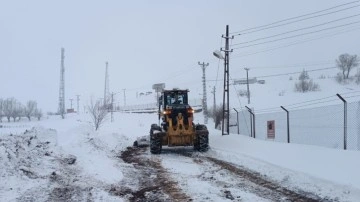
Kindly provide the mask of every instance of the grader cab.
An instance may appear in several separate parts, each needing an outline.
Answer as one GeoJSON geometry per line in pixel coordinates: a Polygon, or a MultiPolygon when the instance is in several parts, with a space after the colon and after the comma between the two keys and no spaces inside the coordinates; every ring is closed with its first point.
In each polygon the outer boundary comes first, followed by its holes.
{"type": "Polygon", "coordinates": [[[175,146],[193,146],[195,150],[203,152],[208,150],[208,145],[209,141],[208,136],[209,133],[205,125],[198,124],[194,125],[193,120],[194,110],[188,103],[188,90],[172,89],[174,90],[163,90],[159,100],[159,107],[158,111],[159,115],[159,124],[152,124],[150,131],[150,151],[154,154],[160,154],[162,150],[162,146],[174,147],[175,146]]]}

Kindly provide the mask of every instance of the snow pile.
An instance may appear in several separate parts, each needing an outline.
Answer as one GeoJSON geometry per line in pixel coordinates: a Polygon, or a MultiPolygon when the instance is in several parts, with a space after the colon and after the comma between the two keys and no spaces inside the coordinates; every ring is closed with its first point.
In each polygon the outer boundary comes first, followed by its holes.
{"type": "Polygon", "coordinates": [[[22,135],[15,135],[11,134],[7,135],[2,135],[0,139],[0,194],[1,198],[15,199],[13,197],[30,187],[39,186],[46,183],[46,177],[55,170],[57,166],[54,162],[54,148],[56,145],[56,133],[53,129],[33,128],[30,130],[26,130],[22,135]]]}
{"type": "MultiPolygon", "coordinates": [[[[26,129],[24,133],[10,134],[4,134],[0,136],[0,199],[6,201],[85,201],[89,200],[122,201],[117,197],[111,196],[109,191],[114,184],[118,184],[123,179],[123,173],[121,172],[123,164],[117,156],[119,150],[127,146],[128,142],[124,146],[119,139],[127,139],[115,133],[101,134],[94,132],[89,132],[89,126],[87,127],[78,122],[76,127],[70,123],[70,130],[73,131],[69,133],[69,128],[64,128],[58,132],[58,130],[41,127],[34,127],[30,129],[26,129]],[[69,142],[64,140],[69,138],[69,142]]],[[[53,124],[52,121],[44,121],[44,125],[48,126],[53,124]]],[[[77,122],[72,117],[64,122],[77,122]]]]}

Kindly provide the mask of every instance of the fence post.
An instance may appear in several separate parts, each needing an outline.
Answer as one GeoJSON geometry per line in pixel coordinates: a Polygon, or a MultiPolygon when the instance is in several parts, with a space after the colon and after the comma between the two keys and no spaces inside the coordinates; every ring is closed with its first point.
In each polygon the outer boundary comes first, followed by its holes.
{"type": "Polygon", "coordinates": [[[336,94],[339,98],[340,99],[343,101],[344,105],[344,150],[348,149],[347,148],[347,102],[340,94],[336,94]]]}
{"type": "Polygon", "coordinates": [[[287,114],[287,142],[290,143],[290,132],[289,117],[289,111],[282,106],[280,106],[287,114]]]}
{"type": "Polygon", "coordinates": [[[232,108],[236,111],[237,117],[237,130],[238,134],[240,134],[239,129],[239,120],[238,111],[234,108],[232,108]]]}
{"type": "Polygon", "coordinates": [[[256,138],[255,133],[255,115],[249,107],[245,106],[248,110],[250,114],[251,126],[251,133],[253,133],[253,136],[252,137],[256,138]]]}

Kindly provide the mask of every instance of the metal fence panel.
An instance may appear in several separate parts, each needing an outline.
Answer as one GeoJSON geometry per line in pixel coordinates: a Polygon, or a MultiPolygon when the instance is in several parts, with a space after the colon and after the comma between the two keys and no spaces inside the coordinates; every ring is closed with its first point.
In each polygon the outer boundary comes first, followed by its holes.
{"type": "MultiPolygon", "coordinates": [[[[246,110],[242,110],[238,112],[239,120],[239,130],[241,135],[250,136],[251,136],[250,119],[250,113],[246,110]]],[[[230,123],[236,123],[236,119],[237,117],[236,113],[230,113],[230,123]]],[[[236,134],[237,132],[237,126],[233,127],[230,127],[230,132],[236,134]]]]}
{"type": "MultiPolygon", "coordinates": [[[[347,103],[347,121],[345,126],[344,123],[344,104],[340,104],[303,109],[286,109],[289,111],[290,125],[290,143],[304,144],[321,146],[331,148],[344,149],[344,144],[346,143],[346,150],[360,150],[360,101],[347,103]],[[346,142],[345,138],[345,130],[346,132],[346,142]],[[346,131],[344,128],[346,125],[346,131]]],[[[285,111],[284,112],[262,113],[256,114],[256,110],[253,110],[255,114],[256,138],[266,140],[272,140],[280,142],[287,142],[287,115],[285,111]],[[267,125],[268,121],[274,121],[275,125],[275,139],[269,139],[267,135],[268,131],[267,125]]],[[[251,136],[252,124],[250,114],[248,110],[239,111],[239,129],[241,135],[251,136]]],[[[231,113],[230,130],[231,133],[237,133],[236,117],[236,113],[231,113]]]]}
{"type": "Polygon", "coordinates": [[[319,107],[309,109],[305,109],[290,111],[290,127],[291,133],[290,137],[292,143],[306,144],[322,146],[333,148],[343,149],[344,119],[344,109],[342,104],[338,104],[340,105],[335,105],[319,107]]]}
{"type": "Polygon", "coordinates": [[[266,140],[272,140],[280,142],[287,142],[287,124],[286,113],[284,112],[278,112],[262,114],[256,114],[256,110],[255,112],[256,116],[256,121],[255,119],[256,125],[256,138],[266,140]],[[274,130],[275,128],[275,138],[273,139],[268,139],[267,134],[268,129],[267,124],[268,121],[274,121],[275,123],[274,130]]]}
{"type": "Polygon", "coordinates": [[[348,103],[347,110],[348,108],[347,118],[348,122],[347,135],[347,148],[350,150],[360,150],[360,101],[358,102],[348,103]]]}

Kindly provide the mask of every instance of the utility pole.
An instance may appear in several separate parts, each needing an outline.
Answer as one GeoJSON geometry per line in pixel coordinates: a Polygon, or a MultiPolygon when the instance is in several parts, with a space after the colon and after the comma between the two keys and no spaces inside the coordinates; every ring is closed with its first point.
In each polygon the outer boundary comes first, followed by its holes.
{"type": "Polygon", "coordinates": [[[223,35],[222,34],[222,38],[225,38],[225,49],[221,48],[222,49],[220,50],[225,52],[224,65],[224,82],[223,101],[223,112],[222,131],[222,135],[229,135],[229,120],[230,116],[229,105],[229,52],[231,52],[233,51],[229,49],[229,39],[233,39],[235,37],[229,37],[229,25],[226,25],[226,32],[225,36],[223,35]],[[225,120],[226,118],[226,133],[224,133],[225,120]]]}
{"type": "Polygon", "coordinates": [[[80,113],[79,108],[80,95],[76,95],[77,97],[77,114],[79,114],[80,113]]]}
{"type": "Polygon", "coordinates": [[[61,48],[61,60],[60,75],[60,79],[59,96],[59,105],[58,112],[62,117],[63,120],[65,117],[65,69],[64,64],[65,54],[64,56],[65,49],[63,48],[61,48]]]}
{"type": "Polygon", "coordinates": [[[104,101],[103,105],[105,106],[107,105],[107,101],[109,94],[109,80],[108,76],[109,78],[108,73],[108,62],[106,62],[105,78],[105,82],[104,93],[104,101]]]}
{"type": "Polygon", "coordinates": [[[207,103],[207,99],[206,82],[206,75],[205,70],[208,65],[209,67],[209,63],[204,64],[206,63],[204,62],[202,63],[198,62],[198,65],[200,65],[202,69],[203,74],[202,78],[203,86],[203,104],[202,102],[203,108],[204,120],[204,124],[207,124],[208,122],[208,116],[207,103]]]}
{"type": "Polygon", "coordinates": [[[115,121],[114,120],[113,115],[113,111],[114,97],[114,93],[112,93],[111,96],[111,122],[115,121]]]}
{"type": "Polygon", "coordinates": [[[126,106],[126,89],[123,89],[124,99],[124,106],[126,106]]]}
{"type": "Polygon", "coordinates": [[[247,90],[248,104],[250,104],[250,98],[249,83],[248,74],[249,68],[243,68],[246,70],[247,74],[247,90]]]}
{"type": "Polygon", "coordinates": [[[215,95],[216,91],[216,87],[214,85],[213,89],[214,90],[210,92],[213,94],[213,109],[215,113],[216,111],[216,96],[215,95]]]}
{"type": "Polygon", "coordinates": [[[72,104],[73,99],[69,99],[71,103],[71,105],[70,109],[73,109],[72,104]]]}

